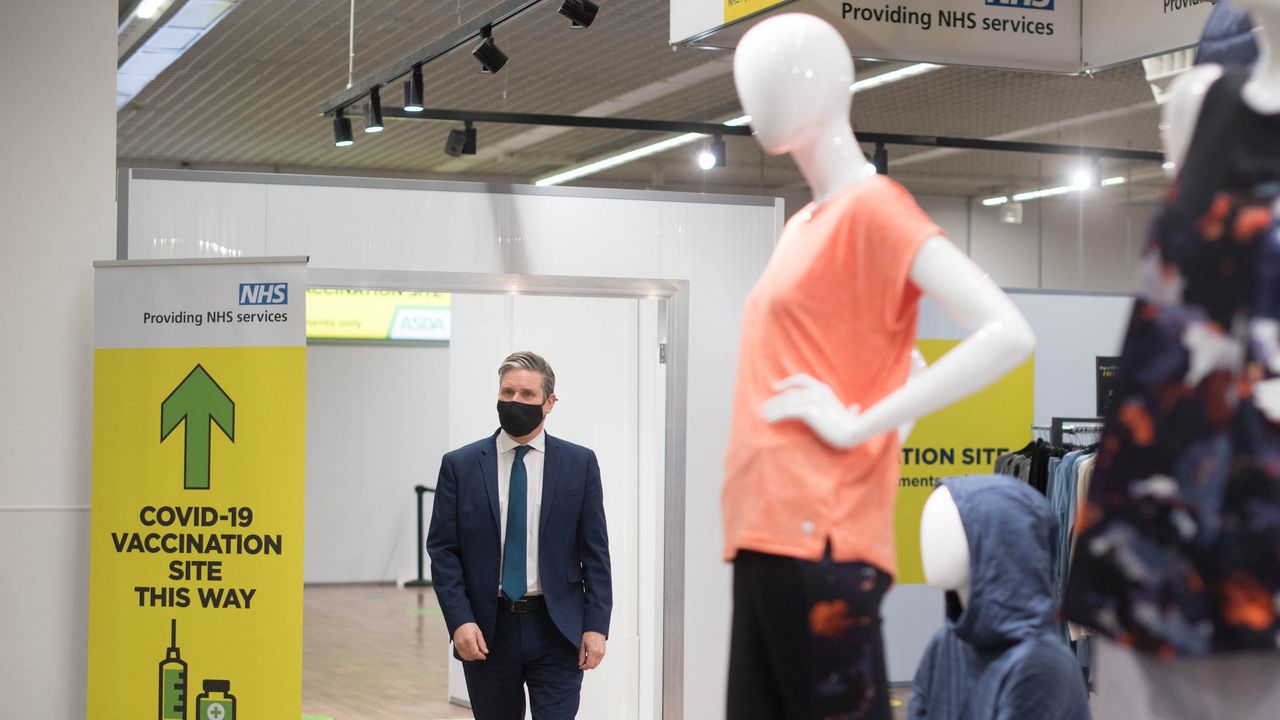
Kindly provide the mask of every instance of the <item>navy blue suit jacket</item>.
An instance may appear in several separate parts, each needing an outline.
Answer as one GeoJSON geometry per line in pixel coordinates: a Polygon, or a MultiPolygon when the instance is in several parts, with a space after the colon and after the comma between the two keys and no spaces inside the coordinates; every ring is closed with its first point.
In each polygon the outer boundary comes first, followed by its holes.
{"type": "MultiPolygon", "coordinates": [[[[556,627],[576,648],[585,630],[608,634],[612,605],[611,572],[599,466],[592,450],[546,434],[538,552],[540,581],[547,607],[556,627]]],[[[427,542],[433,583],[451,638],[459,625],[476,622],[486,639],[492,638],[496,624],[501,553],[496,434],[448,453],[442,459],[427,542]]]]}

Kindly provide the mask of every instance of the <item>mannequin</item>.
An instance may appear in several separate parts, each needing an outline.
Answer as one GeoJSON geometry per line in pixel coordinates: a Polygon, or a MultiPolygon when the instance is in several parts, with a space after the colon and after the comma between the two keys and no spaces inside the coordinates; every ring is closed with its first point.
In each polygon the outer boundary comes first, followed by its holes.
{"type": "MultiPolygon", "coordinates": [[[[1170,554],[1161,563],[1181,575],[1186,564],[1212,586],[1234,577],[1203,558],[1188,564],[1179,545],[1153,542],[1150,527],[1129,521],[1098,492],[1115,494],[1118,484],[1096,477],[1089,496],[1090,527],[1082,528],[1066,600],[1068,615],[1125,642],[1099,638],[1096,712],[1099,718],[1158,717],[1179,720],[1229,718],[1261,719],[1280,717],[1280,653],[1264,638],[1241,641],[1239,634],[1223,634],[1239,616],[1219,609],[1235,597],[1230,590],[1215,589],[1206,602],[1215,611],[1194,616],[1196,605],[1181,600],[1187,591],[1167,582],[1159,592],[1168,599],[1162,624],[1148,632],[1168,644],[1158,654],[1126,646],[1144,641],[1139,628],[1119,635],[1111,623],[1105,584],[1096,579],[1109,572],[1105,555],[1121,532],[1170,554]],[[1178,631],[1178,623],[1215,630],[1201,640],[1189,630],[1178,631]]],[[[1157,330],[1177,322],[1190,361],[1185,383],[1203,393],[1203,381],[1211,374],[1248,377],[1248,388],[1233,413],[1242,420],[1252,411],[1272,422],[1280,421],[1280,324],[1270,300],[1276,292],[1278,279],[1264,269],[1275,261],[1274,223],[1247,265],[1265,268],[1254,275],[1219,280],[1221,284],[1257,281],[1257,290],[1247,317],[1238,311],[1229,334],[1203,331],[1207,322],[1190,296],[1196,279],[1185,277],[1179,254],[1194,246],[1195,238],[1173,236],[1143,261],[1144,302],[1157,330]]],[[[1212,128],[1197,136],[1197,125],[1218,108],[1209,105],[1215,84],[1228,82],[1228,71],[1219,65],[1201,65],[1176,79],[1162,114],[1161,139],[1176,182],[1164,213],[1176,220],[1157,220],[1156,236],[1176,223],[1178,209],[1203,204],[1205,149],[1226,155],[1232,146],[1247,142],[1249,133],[1224,133],[1212,128]]],[[[1235,96],[1226,98],[1263,117],[1280,114],[1280,59],[1274,54],[1280,40],[1280,0],[1233,0],[1234,7],[1251,13],[1260,55],[1235,96]]],[[[1232,474],[1214,494],[1224,504],[1207,508],[1185,482],[1176,501],[1191,507],[1196,529],[1215,521],[1225,528],[1254,524],[1255,519],[1227,504],[1228,494],[1237,506],[1257,503],[1232,474]],[[1221,519],[1228,510],[1245,518],[1221,519]]],[[[1274,536],[1231,538],[1198,550],[1200,558],[1233,557],[1275,545],[1274,536]]],[[[1249,447],[1275,442],[1266,432],[1252,436],[1244,448],[1233,430],[1220,432],[1216,442],[1232,442],[1218,462],[1236,467],[1250,464],[1249,447]]],[[[1264,208],[1273,201],[1248,183],[1208,188],[1224,203],[1231,197],[1232,214],[1243,212],[1235,206],[1247,201],[1264,208]],[[1236,200],[1259,191],[1262,199],[1236,200]]],[[[1140,482],[1145,473],[1122,452],[1107,461],[1140,482]]],[[[1273,140],[1252,162],[1280,167],[1280,149],[1273,140]]],[[[1144,601],[1155,583],[1136,582],[1126,603],[1144,601]]],[[[1155,366],[1136,343],[1132,351],[1134,368],[1155,366]]],[[[1120,448],[1127,444],[1123,420],[1108,431],[1120,448]]],[[[1251,183],[1280,180],[1280,171],[1251,179],[1251,183]]],[[[1276,476],[1254,476],[1249,483],[1277,483],[1276,476]]],[[[1200,278],[1200,298],[1215,285],[1200,278]]]]}
{"type": "MultiPolygon", "coordinates": [[[[769,422],[800,419],[830,445],[844,449],[973,394],[1019,366],[1034,350],[1034,337],[1022,314],[984,272],[942,236],[928,239],[912,262],[910,280],[972,334],[933,366],[913,377],[910,383],[866,410],[842,404],[821,379],[801,374],[779,380],[777,397],[762,409],[769,422]]],[[[815,203],[799,212],[801,219],[842,190],[875,177],[850,127],[849,114],[853,64],[842,38],[821,19],[801,14],[786,14],[763,22],[744,37],[735,56],[735,84],[758,141],[770,155],[791,154],[812,192],[815,203]]]]}
{"type": "Polygon", "coordinates": [[[945,592],[955,592],[962,606],[968,606],[970,594],[970,559],[968,541],[958,508],[950,491],[945,485],[940,485],[929,495],[922,512],[920,527],[921,537],[920,544],[923,569],[927,584],[945,592]]]}
{"type": "Polygon", "coordinates": [[[1005,476],[970,476],[944,479],[927,500],[921,519],[921,547],[926,579],[929,585],[947,591],[946,623],[931,640],[915,676],[908,711],[912,720],[1088,720],[1088,698],[1079,667],[1056,627],[1049,557],[1057,525],[1043,496],[1024,483],[1005,476]]]}
{"type": "Polygon", "coordinates": [[[765,152],[791,155],[812,191],[813,201],[789,221],[768,265],[747,299],[723,499],[727,559],[735,562],[734,620],[729,687],[729,716],[736,719],[829,717],[889,718],[878,603],[895,573],[892,520],[901,437],[914,419],[976,392],[1024,362],[1035,344],[1028,323],[996,285],[945,237],[902,187],[870,169],[849,124],[853,60],[840,34],[823,20],[804,14],[782,14],[761,22],[743,37],[735,54],[734,75],[739,97],[765,152]],[[972,334],[932,366],[909,374],[919,295],[928,295],[972,334]]]}

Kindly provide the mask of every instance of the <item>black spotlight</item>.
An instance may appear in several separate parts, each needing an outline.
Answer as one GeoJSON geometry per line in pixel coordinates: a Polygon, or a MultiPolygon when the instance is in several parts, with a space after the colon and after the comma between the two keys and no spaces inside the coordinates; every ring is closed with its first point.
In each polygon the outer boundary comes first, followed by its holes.
{"type": "Polygon", "coordinates": [[[590,0],[564,0],[558,12],[571,20],[571,28],[578,29],[588,28],[593,23],[600,7],[590,0]]]}
{"type": "Polygon", "coordinates": [[[477,133],[471,121],[466,121],[463,128],[450,130],[445,146],[445,153],[451,156],[456,157],[476,154],[477,138],[477,133]]]}
{"type": "Polygon", "coordinates": [[[472,52],[473,56],[481,63],[481,74],[496,74],[508,62],[508,57],[497,47],[492,35],[492,27],[487,25],[481,29],[480,34],[482,41],[472,52]]]}
{"type": "Polygon", "coordinates": [[[364,133],[376,133],[384,130],[379,88],[375,86],[370,90],[369,97],[369,102],[365,105],[364,118],[364,133]]]}
{"type": "Polygon", "coordinates": [[[424,90],[422,70],[420,66],[415,66],[412,71],[409,80],[405,81],[404,86],[404,104],[403,109],[408,112],[422,112],[425,108],[423,101],[424,90]]]}
{"type": "Polygon", "coordinates": [[[725,142],[722,136],[716,135],[711,138],[704,150],[699,153],[698,158],[698,164],[704,170],[710,170],[716,167],[723,167],[727,164],[726,157],[726,149],[725,142]]]}
{"type": "Polygon", "coordinates": [[[889,163],[887,149],[883,143],[878,143],[875,147],[872,161],[878,174],[888,175],[889,171],[889,163]]]}
{"type": "Polygon", "coordinates": [[[335,111],[333,123],[334,130],[335,146],[340,147],[347,147],[354,144],[351,121],[345,117],[342,110],[335,111]]]}

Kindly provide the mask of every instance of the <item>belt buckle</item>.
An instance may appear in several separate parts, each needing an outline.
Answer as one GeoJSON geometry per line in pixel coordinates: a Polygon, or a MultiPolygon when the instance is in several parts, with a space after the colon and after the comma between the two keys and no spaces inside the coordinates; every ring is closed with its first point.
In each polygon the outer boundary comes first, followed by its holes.
{"type": "Polygon", "coordinates": [[[512,602],[512,612],[518,614],[525,614],[532,611],[532,601],[526,598],[522,598],[512,602]]]}

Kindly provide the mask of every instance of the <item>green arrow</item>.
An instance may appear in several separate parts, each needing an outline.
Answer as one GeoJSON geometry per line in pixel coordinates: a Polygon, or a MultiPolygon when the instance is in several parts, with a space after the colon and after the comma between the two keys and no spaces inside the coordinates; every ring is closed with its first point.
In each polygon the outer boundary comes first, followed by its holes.
{"type": "Polygon", "coordinates": [[[177,426],[185,420],[184,440],[185,444],[184,489],[208,489],[210,485],[210,463],[211,423],[216,424],[229,439],[234,443],[234,402],[198,363],[184,380],[164,400],[161,407],[161,443],[165,441],[177,426]]]}

